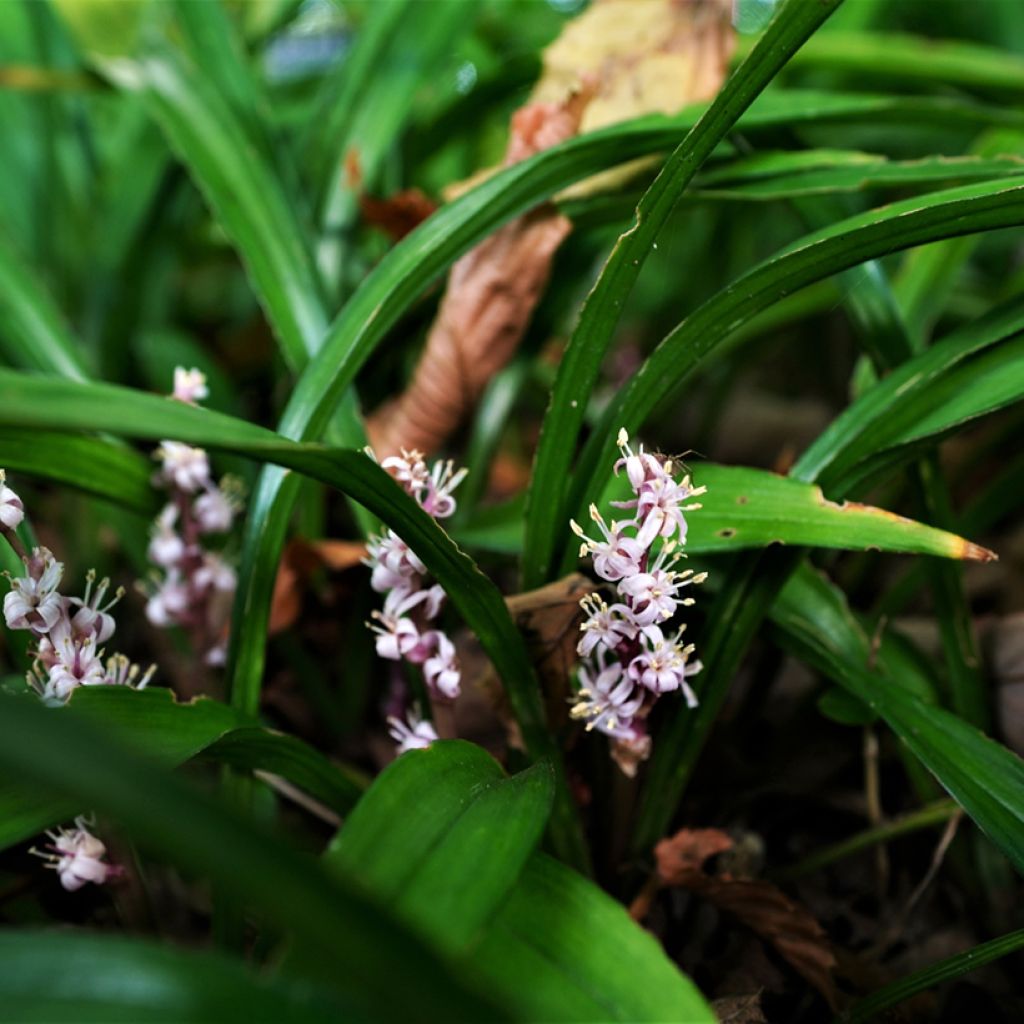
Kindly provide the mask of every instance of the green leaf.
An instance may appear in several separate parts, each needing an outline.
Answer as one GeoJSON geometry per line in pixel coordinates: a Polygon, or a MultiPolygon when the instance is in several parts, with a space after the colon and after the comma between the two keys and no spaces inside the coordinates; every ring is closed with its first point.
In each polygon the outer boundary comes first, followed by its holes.
{"type": "Polygon", "coordinates": [[[875,79],[883,76],[918,81],[932,88],[938,83],[978,89],[987,94],[998,93],[1017,95],[1024,93],[1024,59],[1005,50],[958,40],[944,40],[906,34],[877,32],[863,33],[832,31],[820,34],[791,61],[789,69],[823,68],[831,72],[857,72],[875,79]]]}
{"type": "MultiPolygon", "coordinates": [[[[359,797],[362,787],[318,752],[297,739],[240,723],[238,715],[225,704],[202,697],[186,704],[177,702],[169,690],[152,687],[142,691],[111,687],[79,688],[64,713],[93,723],[107,735],[166,767],[175,766],[197,756],[280,774],[341,814],[349,811],[359,797]]],[[[76,814],[76,805],[62,799],[44,801],[13,778],[0,779],[0,848],[20,842],[76,814]]]]}
{"type": "Polygon", "coordinates": [[[177,949],[163,943],[85,931],[20,929],[0,931],[0,954],[5,968],[0,974],[0,1001],[10,1019],[41,1024],[70,1019],[98,1024],[150,1022],[275,1020],[280,1021],[334,1021],[352,1010],[336,1000],[287,979],[272,979],[258,975],[240,962],[211,953],[177,949]]]}
{"type": "MultiPolygon", "coordinates": [[[[687,516],[687,553],[714,553],[779,544],[852,550],[871,549],[933,555],[946,558],[988,560],[995,557],[991,552],[952,534],[875,507],[849,502],[837,503],[827,500],[819,487],[759,469],[698,463],[690,467],[696,485],[708,487],[707,494],[700,497],[701,509],[687,516]]],[[[598,507],[607,511],[610,500],[622,500],[631,495],[627,478],[612,476],[598,507]]]]}
{"type": "Polygon", "coordinates": [[[489,753],[464,741],[441,741],[424,750],[403,753],[374,782],[332,843],[326,855],[327,864],[358,880],[397,917],[450,953],[467,949],[506,898],[541,837],[550,807],[553,790],[550,768],[542,763],[508,779],[489,753]]]}
{"type": "MultiPolygon", "coordinates": [[[[819,487],[759,469],[696,463],[689,467],[695,484],[709,488],[700,499],[701,509],[689,515],[686,549],[689,554],[721,553],[779,544],[852,550],[870,549],[934,555],[943,558],[989,560],[993,553],[955,535],[875,507],[850,502],[838,503],[827,500],[819,487]]],[[[523,550],[522,498],[504,504],[487,508],[453,533],[459,543],[489,551],[514,554],[523,550]]],[[[631,497],[628,481],[623,475],[610,477],[597,504],[607,520],[616,516],[609,503],[631,497]]]]}
{"type": "Polygon", "coordinates": [[[528,864],[521,879],[473,956],[474,963],[488,979],[491,991],[518,1019],[563,1022],[621,1021],[625,1022],[684,1021],[688,1024],[716,1021],[715,1015],[692,983],[670,961],[657,941],[628,916],[624,908],[601,890],[552,859],[539,853],[528,864]]]}
{"type": "Polygon", "coordinates": [[[869,671],[860,659],[850,658],[843,632],[835,629],[835,621],[850,617],[844,596],[817,573],[794,574],[771,609],[772,620],[786,631],[790,644],[800,656],[835,679],[850,693],[880,715],[900,739],[979,826],[1020,870],[1024,873],[1024,761],[952,713],[926,703],[904,689],[869,671]]]}
{"type": "Polygon", "coordinates": [[[1024,179],[1010,179],[933,193],[854,216],[804,238],[758,266],[698,308],[660,343],[625,387],[610,404],[579,459],[568,506],[579,517],[615,459],[615,437],[622,426],[634,434],[661,403],[677,389],[701,359],[738,326],[791,291],[870,259],[933,239],[1024,223],[1024,179]]]}
{"type": "Polygon", "coordinates": [[[949,425],[942,425],[943,396],[957,391],[949,382],[954,371],[969,358],[1024,331],[1024,302],[1017,298],[957,330],[919,355],[901,364],[847,407],[809,447],[793,467],[791,475],[800,480],[820,479],[827,484],[837,484],[858,464],[910,433],[919,438],[925,433],[918,425],[923,418],[938,417],[940,430],[949,425]]]}
{"type": "Polygon", "coordinates": [[[1019,930],[972,947],[911,974],[877,990],[836,1019],[836,1024],[865,1024],[879,1019],[879,1014],[918,993],[970,972],[1021,948],[1024,944],[1024,930],[1019,930]]]}
{"type": "Polygon", "coordinates": [[[300,368],[322,341],[328,322],[310,240],[273,171],[225,99],[195,67],[166,48],[160,54],[122,68],[118,76],[119,85],[141,92],[171,145],[189,171],[243,258],[258,300],[265,311],[290,367],[300,368]]]}
{"type": "Polygon", "coordinates": [[[1024,396],[1024,338],[1018,337],[978,356],[935,381],[912,401],[901,403],[896,416],[879,430],[879,449],[853,468],[843,486],[850,486],[867,477],[874,477],[973,420],[1020,401],[1024,396]]]}
{"type": "Polygon", "coordinates": [[[4,237],[0,234],[0,346],[6,359],[13,365],[46,373],[58,373],[73,379],[84,380],[88,377],[80,351],[70,335],[64,318],[42,285],[29,270],[4,237]]]}
{"type": "Polygon", "coordinates": [[[155,515],[159,508],[159,498],[152,485],[153,463],[133,449],[100,438],[51,433],[39,430],[27,430],[14,427],[1,427],[0,432],[0,466],[8,472],[61,484],[124,506],[147,517],[155,515]]]}
{"type": "MultiPolygon", "coordinates": [[[[39,379],[0,369],[0,424],[72,429],[95,429],[144,438],[168,437],[278,463],[332,486],[357,500],[403,537],[444,587],[453,605],[474,631],[499,673],[531,754],[536,758],[560,756],[545,723],[539,685],[523,640],[509,614],[500,591],[392,479],[363,453],[292,442],[269,431],[223,414],[114,386],[39,379]]],[[[573,810],[564,779],[558,779],[562,827],[568,830],[573,810]]],[[[245,622],[252,616],[243,591],[234,616],[245,622]]],[[[569,830],[564,834],[566,855],[583,859],[583,845],[573,848],[569,830]]],[[[269,578],[260,580],[262,587],[271,587],[277,563],[262,566],[269,578]]],[[[256,711],[234,704],[243,718],[252,718],[256,711]]]]}
{"type": "Polygon", "coordinates": [[[522,573],[523,589],[536,588],[549,578],[565,517],[558,514],[565,506],[564,496],[587,404],[627,300],[658,234],[696,172],[740,117],[792,55],[838,6],[834,1],[818,4],[786,3],[743,63],[726,83],[704,115],[680,143],[638,205],[634,224],[620,237],[583,306],[571,340],[562,357],[538,444],[528,499],[522,573]]]}
{"type": "Polygon", "coordinates": [[[0,698],[0,768],[36,797],[59,798],[108,816],[160,857],[210,880],[292,934],[304,957],[296,967],[319,975],[342,995],[359,1019],[421,1018],[474,1021],[504,1019],[504,1013],[469,990],[464,968],[457,977],[453,969],[360,893],[354,883],[329,873],[316,861],[256,828],[231,809],[126,749],[73,712],[41,707],[35,700],[0,698]]]}
{"type": "Polygon", "coordinates": [[[691,194],[695,198],[749,201],[770,201],[820,194],[894,188],[905,189],[946,187],[975,180],[987,180],[1019,176],[1024,172],[1024,161],[1013,155],[990,160],[975,156],[953,157],[929,157],[916,160],[897,161],[865,153],[800,151],[795,153],[765,153],[735,161],[709,174],[699,176],[691,194]]]}

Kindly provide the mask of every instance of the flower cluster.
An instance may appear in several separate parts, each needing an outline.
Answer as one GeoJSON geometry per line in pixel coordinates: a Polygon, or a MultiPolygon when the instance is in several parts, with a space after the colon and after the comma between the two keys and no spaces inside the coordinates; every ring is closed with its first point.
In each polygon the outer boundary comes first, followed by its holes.
{"type": "Polygon", "coordinates": [[[45,833],[51,841],[44,849],[32,848],[31,852],[47,861],[47,866],[57,871],[62,887],[68,891],[75,891],[89,882],[101,884],[122,874],[124,869],[105,860],[106,848],[104,843],[87,830],[85,817],[79,816],[75,820],[73,829],[61,829],[45,833]]]}
{"type": "Polygon", "coordinates": [[[597,592],[580,602],[587,616],[577,650],[583,659],[571,716],[615,739],[617,758],[624,769],[649,756],[651,742],[644,722],[655,701],[664,693],[680,690],[691,708],[698,702],[688,681],[702,666],[691,658],[694,646],[681,643],[685,625],[671,631],[667,626],[680,607],[694,603],[683,590],[706,579],[706,574],[676,569],[684,555],[687,527],[684,513],[701,507],[689,500],[705,492],[705,488],[693,488],[689,476],[675,480],[672,463],[643,450],[633,451],[624,429],[617,438],[621,456],[614,466],[616,474],[624,469],[634,496],[612,505],[632,512],[630,520],[607,523],[594,505],[589,510],[600,536],[594,540],[574,521],[571,528],[582,540],[580,556],[592,555],[596,575],[615,585],[616,599],[610,604],[597,592]]]}
{"type": "MultiPolygon", "coordinates": [[[[374,590],[385,595],[383,609],[373,613],[370,627],[376,634],[376,651],[381,658],[420,665],[430,694],[434,699],[451,700],[459,695],[461,676],[454,645],[445,633],[431,625],[438,616],[446,595],[440,584],[426,585],[426,568],[409,546],[391,529],[371,538],[364,563],[372,569],[371,584],[374,590]]],[[[450,517],[457,507],[452,494],[467,473],[465,469],[455,472],[451,461],[438,461],[430,471],[420,452],[402,450],[401,455],[387,458],[381,464],[427,513],[438,519],[450,517]]],[[[393,718],[391,731],[403,750],[426,745],[436,736],[429,724],[411,718],[409,726],[393,718]],[[425,742],[409,742],[409,736],[419,737],[425,742]]]]}
{"type": "MultiPolygon", "coordinates": [[[[204,537],[229,532],[241,505],[238,485],[229,479],[217,484],[212,479],[209,460],[205,451],[179,442],[164,441],[154,455],[162,464],[153,482],[169,491],[170,499],[156,519],[147,553],[156,568],[145,612],[151,624],[161,628],[180,626],[190,631],[195,651],[210,665],[223,664],[226,654],[224,635],[236,586],[236,573],[220,554],[205,547],[204,537]]],[[[204,375],[198,370],[175,369],[172,398],[192,405],[209,395],[204,375]]]]}
{"type": "Polygon", "coordinates": [[[95,571],[89,572],[83,597],[67,597],[59,592],[65,568],[46,547],[37,547],[28,553],[15,532],[24,517],[24,507],[20,498],[7,486],[4,473],[0,469],[0,530],[24,562],[24,576],[10,579],[10,592],[4,597],[3,610],[8,629],[29,631],[33,638],[33,666],[27,677],[29,685],[50,705],[65,704],[77,686],[119,685],[143,689],[156,669],[154,665],[144,672],[119,653],[105,659],[103,646],[113,635],[116,623],[110,611],[125,593],[120,587],[108,598],[111,583],[107,578],[97,581],[95,571]]]}

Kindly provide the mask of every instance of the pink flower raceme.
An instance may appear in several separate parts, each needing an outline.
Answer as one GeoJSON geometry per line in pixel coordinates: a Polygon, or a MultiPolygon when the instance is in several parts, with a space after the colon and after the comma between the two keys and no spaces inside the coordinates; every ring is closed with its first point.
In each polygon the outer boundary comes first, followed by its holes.
{"type": "MultiPolygon", "coordinates": [[[[28,685],[49,705],[65,704],[77,686],[124,685],[138,689],[145,688],[156,667],[143,672],[121,654],[106,658],[102,645],[113,636],[116,626],[111,610],[124,595],[124,589],[119,587],[109,599],[110,581],[105,578],[98,581],[94,570],[88,573],[83,597],[67,597],[59,592],[65,568],[46,547],[38,547],[26,554],[13,528],[0,520],[0,531],[22,557],[25,576],[10,579],[11,591],[5,596],[3,610],[7,628],[30,631],[34,640],[29,652],[33,657],[32,667],[27,676],[28,685]]],[[[23,506],[13,491],[3,484],[5,494],[0,499],[23,513],[23,506]]]]}
{"type": "Polygon", "coordinates": [[[614,753],[624,771],[635,773],[637,762],[649,756],[651,741],[644,722],[654,702],[663,694],[679,690],[692,708],[698,700],[688,681],[702,666],[691,658],[694,646],[681,644],[682,626],[670,637],[662,630],[682,606],[692,605],[694,599],[680,595],[684,587],[704,581],[707,574],[676,570],[686,538],[685,512],[701,508],[690,500],[706,490],[692,487],[689,476],[676,481],[671,463],[643,450],[633,451],[624,430],[618,437],[621,457],[615,464],[616,473],[624,469],[634,496],[613,506],[634,511],[632,520],[607,522],[593,504],[589,512],[601,536],[595,540],[573,521],[570,526],[582,541],[580,556],[592,556],[596,574],[615,586],[617,599],[610,604],[595,592],[580,603],[586,613],[577,650],[584,661],[579,670],[579,685],[570,714],[585,723],[587,729],[603,732],[615,741],[614,753]]]}
{"type": "MultiPolygon", "coordinates": [[[[162,464],[153,482],[169,491],[170,500],[155,521],[148,551],[149,560],[155,565],[146,611],[148,620],[158,628],[181,627],[189,631],[196,651],[210,665],[220,665],[226,657],[224,638],[236,584],[235,570],[217,553],[206,546],[206,536],[228,533],[241,507],[240,488],[231,478],[215,484],[206,451],[178,442],[164,441],[154,455],[162,464]]],[[[175,368],[173,399],[190,405],[208,396],[205,376],[198,369],[175,368]]]]}
{"type": "MultiPolygon", "coordinates": [[[[386,596],[382,610],[374,612],[369,626],[376,634],[376,650],[380,657],[421,666],[425,683],[434,700],[454,700],[460,693],[461,675],[454,644],[444,632],[430,626],[440,613],[445,597],[444,589],[438,584],[428,585],[426,566],[394,531],[388,529],[382,535],[370,538],[364,563],[372,569],[371,587],[386,596]]],[[[457,505],[453,493],[466,474],[466,470],[454,471],[452,461],[439,461],[429,470],[420,452],[403,450],[401,455],[385,459],[381,464],[427,513],[440,520],[454,514],[457,505]]],[[[431,725],[418,719],[410,726],[403,725],[399,719],[391,716],[392,735],[399,743],[399,752],[428,744],[417,741],[430,734],[429,739],[437,739],[431,725]]]]}

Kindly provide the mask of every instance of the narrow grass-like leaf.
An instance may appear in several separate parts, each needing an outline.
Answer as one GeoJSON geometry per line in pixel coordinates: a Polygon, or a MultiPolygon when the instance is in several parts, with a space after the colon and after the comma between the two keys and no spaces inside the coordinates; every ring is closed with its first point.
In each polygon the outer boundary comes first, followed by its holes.
{"type": "Polygon", "coordinates": [[[225,806],[128,751],[79,717],[24,699],[2,698],[3,711],[0,715],[0,766],[31,793],[69,800],[111,817],[119,826],[167,860],[209,878],[293,934],[303,953],[302,968],[317,973],[353,1007],[357,1017],[377,1020],[426,1016],[456,1020],[504,1019],[505,1014],[470,991],[450,967],[358,892],[352,883],[327,873],[319,863],[259,830],[225,806]]]}
{"type": "MultiPolygon", "coordinates": [[[[81,688],[74,696],[68,713],[94,722],[107,733],[163,765],[176,766],[196,757],[279,774],[340,814],[348,813],[364,788],[353,777],[329,762],[324,755],[296,738],[240,722],[236,713],[223,703],[203,698],[187,703],[178,703],[167,689],[151,688],[141,692],[109,687],[81,688]]],[[[75,807],[60,799],[48,802],[29,793],[13,779],[0,781],[0,848],[20,842],[75,814],[75,807]]]]}
{"type": "Polygon", "coordinates": [[[0,954],[5,968],[0,974],[0,1002],[10,1020],[43,1024],[72,1019],[85,1022],[148,1022],[215,1021],[225,1022],[257,1020],[331,1022],[352,1011],[344,1002],[310,989],[308,985],[260,976],[238,961],[207,952],[184,950],[153,941],[85,931],[22,929],[0,931],[0,954]]]}
{"type": "Polygon", "coordinates": [[[932,87],[939,83],[977,89],[987,95],[1000,94],[1021,95],[1024,91],[1024,59],[1005,50],[960,40],[944,40],[906,34],[880,32],[860,33],[840,31],[820,33],[788,66],[793,69],[824,68],[830,72],[843,71],[917,81],[932,87]]]}
{"type": "Polygon", "coordinates": [[[8,362],[14,365],[46,373],[59,373],[72,379],[83,380],[88,376],[82,354],[69,333],[65,320],[42,285],[15,252],[6,238],[0,235],[0,345],[8,362]]]}
{"type": "Polygon", "coordinates": [[[356,209],[356,190],[346,184],[345,159],[350,156],[357,160],[363,183],[375,183],[384,155],[398,142],[419,87],[436,76],[461,35],[473,22],[476,3],[441,0],[410,9],[406,3],[381,3],[370,8],[365,41],[360,31],[353,53],[340,63],[333,76],[325,83],[316,130],[316,204],[319,220],[333,231],[346,229],[356,209]]]}
{"type": "Polygon", "coordinates": [[[519,1019],[565,1022],[619,1021],[628,1022],[684,1021],[688,1024],[711,1024],[717,1019],[694,985],[670,961],[657,941],[628,916],[624,908],[600,889],[547,856],[538,854],[529,862],[520,881],[472,958],[488,980],[491,992],[519,1019]]]}
{"type": "Polygon", "coordinates": [[[704,304],[670,333],[660,344],[610,405],[583,452],[570,497],[570,508],[578,515],[585,508],[615,458],[615,437],[620,426],[635,433],[663,400],[675,391],[699,361],[729,332],[791,291],[882,254],[939,238],[1024,223],[1024,179],[1012,179],[932,193],[850,218],[807,237],[752,270],[704,304]]]}
{"type": "Polygon", "coordinates": [[[2,427],[0,431],[0,466],[10,473],[58,483],[121,505],[148,517],[156,514],[159,507],[158,496],[152,486],[153,467],[151,461],[132,449],[95,437],[53,434],[40,430],[26,430],[15,427],[2,427]]]}
{"type": "Polygon", "coordinates": [[[786,630],[790,642],[808,662],[826,672],[860,700],[878,712],[897,735],[1020,871],[1024,871],[1024,761],[954,714],[928,704],[873,673],[856,660],[850,659],[829,623],[848,613],[844,596],[817,573],[794,575],[771,609],[772,620],[786,630]]]}
{"type": "Polygon", "coordinates": [[[968,973],[1024,947],[1024,930],[1019,930],[972,947],[911,974],[879,989],[836,1018],[836,1024],[865,1024],[879,1019],[880,1014],[918,993],[968,973]]]}
{"type": "Polygon", "coordinates": [[[877,451],[884,437],[898,435],[902,424],[914,424],[905,429],[921,434],[915,427],[922,414],[935,410],[938,400],[930,394],[930,388],[971,356],[1024,331],[1024,302],[1015,299],[956,331],[921,354],[899,366],[847,407],[807,449],[794,466],[790,475],[799,480],[819,480],[826,484],[836,483],[855,465],[877,451]],[[889,423],[895,413],[898,424],[895,429],[889,423]],[[904,418],[904,408],[911,408],[904,418]]]}
{"type": "Polygon", "coordinates": [[[901,404],[892,423],[882,425],[877,432],[880,445],[875,453],[867,454],[862,463],[854,466],[843,482],[844,487],[852,486],[867,477],[874,477],[975,419],[1024,399],[1024,338],[1016,337],[978,356],[932,382],[921,394],[901,404]]]}
{"type": "MultiPolygon", "coordinates": [[[[546,726],[537,681],[527,649],[507,610],[499,590],[393,480],[363,453],[292,442],[270,431],[219,413],[113,386],[38,379],[0,369],[0,424],[72,429],[97,429],[142,438],[168,437],[274,462],[326,483],[357,500],[401,535],[445,588],[452,603],[475,632],[505,684],[509,700],[531,754],[536,758],[559,755],[546,726]]],[[[573,813],[564,778],[557,776],[565,837],[572,833],[566,818],[573,813]]],[[[271,586],[276,563],[266,563],[261,586],[271,586]]],[[[570,840],[564,837],[566,856],[584,857],[581,845],[573,852],[570,840]]],[[[244,593],[235,615],[249,616],[244,593]]],[[[243,717],[254,717],[255,703],[251,711],[239,709],[243,717]]]]}
{"type": "Polygon", "coordinates": [[[541,763],[509,779],[490,755],[477,746],[461,741],[436,742],[427,750],[404,753],[376,779],[336,837],[326,855],[326,864],[361,882],[395,915],[445,950],[454,953],[468,947],[506,899],[543,832],[553,791],[550,767],[541,763]]]}
{"type": "Polygon", "coordinates": [[[624,306],[663,225],[696,172],[743,113],[801,45],[824,22],[838,4],[829,2],[817,5],[790,3],[784,5],[754,49],[718,94],[711,106],[673,153],[638,205],[634,225],[621,235],[583,307],[571,341],[562,358],[538,443],[528,500],[522,575],[524,590],[541,586],[552,569],[564,518],[557,513],[564,508],[564,493],[588,401],[624,306]]]}
{"type": "Polygon", "coordinates": [[[929,157],[918,160],[892,161],[867,154],[837,153],[833,155],[834,162],[808,167],[803,160],[793,159],[791,168],[782,157],[814,158],[814,151],[801,151],[794,154],[765,154],[775,160],[747,158],[705,177],[701,176],[695,182],[692,194],[695,198],[748,201],[771,201],[838,192],[861,192],[876,189],[923,189],[947,187],[976,180],[988,180],[1024,174],[1024,160],[1013,156],[994,159],[975,157],[929,157]]]}
{"type": "Polygon", "coordinates": [[[120,85],[141,91],[172,146],[187,167],[236,246],[247,268],[256,294],[273,327],[286,359],[293,368],[301,367],[323,339],[328,320],[309,239],[265,157],[227,103],[195,67],[167,50],[126,68],[119,77],[120,85]]]}

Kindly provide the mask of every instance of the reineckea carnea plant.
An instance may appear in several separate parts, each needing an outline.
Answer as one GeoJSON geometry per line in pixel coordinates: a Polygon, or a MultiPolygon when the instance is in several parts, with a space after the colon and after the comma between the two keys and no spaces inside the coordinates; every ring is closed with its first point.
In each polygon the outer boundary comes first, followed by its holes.
{"type": "Polygon", "coordinates": [[[933,1016],[1020,1017],[1008,956],[1024,944],[1012,916],[1024,863],[1024,776],[1013,667],[1019,629],[1020,415],[1024,370],[1019,231],[1024,222],[1023,13],[1013,5],[593,0],[583,7],[530,0],[115,4],[97,18],[72,0],[0,5],[0,120],[6,156],[0,188],[0,466],[0,559],[8,575],[0,650],[0,1005],[6,1020],[716,1021],[740,1014],[770,1022],[867,1021],[938,982],[933,1016]]]}

